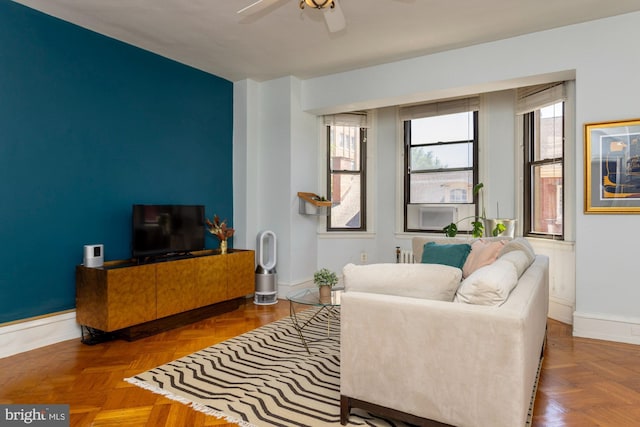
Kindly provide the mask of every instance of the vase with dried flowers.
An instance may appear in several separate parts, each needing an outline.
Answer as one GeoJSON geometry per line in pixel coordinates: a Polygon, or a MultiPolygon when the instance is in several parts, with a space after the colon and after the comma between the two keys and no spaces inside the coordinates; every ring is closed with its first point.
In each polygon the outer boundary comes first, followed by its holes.
{"type": "Polygon", "coordinates": [[[220,248],[221,254],[227,254],[227,239],[233,236],[235,230],[227,226],[226,219],[222,221],[220,219],[217,215],[214,215],[213,220],[205,219],[205,221],[208,227],[208,231],[219,239],[220,243],[220,248]]]}

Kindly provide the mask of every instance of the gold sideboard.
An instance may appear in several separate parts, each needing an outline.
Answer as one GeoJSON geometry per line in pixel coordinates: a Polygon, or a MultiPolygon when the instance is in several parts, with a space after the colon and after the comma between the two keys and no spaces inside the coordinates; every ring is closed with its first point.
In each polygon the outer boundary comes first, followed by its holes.
{"type": "Polygon", "coordinates": [[[213,250],[196,252],[192,257],[181,259],[138,265],[129,261],[116,261],[106,262],[103,267],[93,268],[80,265],[76,267],[76,320],[80,325],[106,332],[111,332],[187,312],[222,302],[244,297],[254,292],[254,272],[255,252],[251,250],[235,250],[223,255],[213,250]]]}

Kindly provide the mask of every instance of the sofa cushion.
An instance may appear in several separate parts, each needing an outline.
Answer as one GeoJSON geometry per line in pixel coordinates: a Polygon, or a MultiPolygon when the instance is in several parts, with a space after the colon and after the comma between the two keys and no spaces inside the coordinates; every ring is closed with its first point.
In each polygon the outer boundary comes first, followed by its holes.
{"type": "Polygon", "coordinates": [[[508,241],[502,249],[498,257],[500,257],[511,251],[516,251],[520,250],[525,252],[531,263],[535,260],[535,252],[533,248],[529,242],[523,237],[518,237],[514,239],[509,241],[508,241]]]}
{"type": "MultiPolygon", "coordinates": [[[[439,244],[455,244],[464,243],[471,244],[478,239],[464,235],[462,236],[451,237],[423,236],[413,236],[411,242],[412,242],[411,247],[416,261],[420,262],[422,259],[423,248],[426,243],[432,241],[439,244]]],[[[502,240],[508,241],[513,239],[508,236],[496,236],[498,237],[489,236],[480,238],[486,242],[502,240]]]]}
{"type": "Polygon", "coordinates": [[[462,269],[463,266],[471,250],[471,246],[467,243],[457,244],[440,244],[433,242],[429,242],[424,245],[421,261],[422,263],[446,265],[462,269]]]}
{"type": "Polygon", "coordinates": [[[519,278],[533,262],[535,259],[535,255],[532,259],[526,251],[522,250],[514,250],[506,253],[498,258],[498,259],[506,261],[512,263],[516,269],[518,277],[519,278]]]}
{"type": "Polygon", "coordinates": [[[468,304],[487,305],[502,305],[516,285],[518,280],[518,274],[514,264],[506,260],[499,259],[491,264],[480,268],[472,273],[470,276],[463,280],[456,293],[454,301],[468,304]]]}
{"type": "Polygon", "coordinates": [[[473,242],[471,246],[471,251],[463,266],[463,277],[467,277],[479,268],[492,263],[497,259],[500,252],[505,245],[506,241],[504,240],[496,240],[488,241],[484,239],[480,239],[473,242]]]}
{"type": "Polygon", "coordinates": [[[343,279],[346,292],[355,291],[402,296],[447,301],[452,301],[461,279],[461,270],[451,266],[431,264],[398,264],[384,263],[380,264],[359,265],[347,264],[343,269],[343,279]]]}
{"type": "Polygon", "coordinates": [[[457,237],[453,238],[447,237],[421,236],[417,236],[412,238],[412,249],[416,262],[421,262],[422,258],[423,250],[425,244],[429,242],[434,242],[440,244],[463,243],[469,243],[473,242],[466,238],[461,238],[457,237]]]}

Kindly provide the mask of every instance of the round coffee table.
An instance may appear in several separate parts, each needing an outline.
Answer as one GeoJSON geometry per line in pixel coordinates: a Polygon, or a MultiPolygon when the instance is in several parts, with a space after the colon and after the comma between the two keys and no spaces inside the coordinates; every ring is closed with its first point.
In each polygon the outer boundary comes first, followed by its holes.
{"type": "Polygon", "coordinates": [[[324,311],[328,313],[327,320],[327,337],[330,336],[330,331],[331,319],[339,320],[339,310],[336,309],[340,306],[340,297],[345,288],[336,288],[334,287],[331,292],[331,296],[325,300],[320,298],[319,292],[319,288],[310,288],[297,291],[287,296],[290,304],[290,315],[293,324],[307,352],[310,353],[307,341],[302,334],[303,329],[313,320],[324,311]],[[308,319],[298,319],[294,304],[304,305],[317,308],[316,312],[308,319]]]}

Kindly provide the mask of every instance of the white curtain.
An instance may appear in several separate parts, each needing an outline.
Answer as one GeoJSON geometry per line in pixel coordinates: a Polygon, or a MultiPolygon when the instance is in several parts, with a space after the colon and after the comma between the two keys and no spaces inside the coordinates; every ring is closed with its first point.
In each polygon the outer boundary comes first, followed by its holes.
{"type": "Polygon", "coordinates": [[[480,102],[478,97],[471,97],[462,99],[424,104],[402,107],[399,114],[402,121],[428,117],[432,117],[440,115],[452,114],[478,110],[480,102]]]}
{"type": "Polygon", "coordinates": [[[519,88],[517,92],[517,97],[516,114],[525,114],[562,101],[566,101],[566,85],[560,81],[555,83],[519,88]]]}
{"type": "Polygon", "coordinates": [[[366,113],[361,113],[357,112],[355,113],[344,113],[324,116],[324,124],[328,126],[351,126],[363,128],[367,128],[369,127],[366,113]]]}

